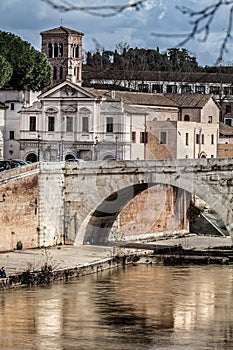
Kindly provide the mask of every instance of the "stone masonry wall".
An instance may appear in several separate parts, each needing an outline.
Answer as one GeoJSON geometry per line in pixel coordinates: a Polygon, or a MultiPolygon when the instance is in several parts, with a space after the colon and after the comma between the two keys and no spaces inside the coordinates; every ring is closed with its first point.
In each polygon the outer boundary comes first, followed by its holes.
{"type": "MultiPolygon", "coordinates": [[[[1,184],[0,199],[0,220],[1,224],[0,229],[0,252],[16,249],[17,245],[17,242],[22,242],[23,248],[33,248],[38,246],[38,235],[37,231],[38,223],[38,210],[37,206],[38,194],[38,174],[35,173],[23,178],[19,168],[10,172],[13,175],[9,182],[1,184]],[[5,202],[2,198],[3,193],[5,196],[5,202]]],[[[0,176],[0,180],[4,181],[0,176]]]]}
{"type": "Polygon", "coordinates": [[[189,201],[187,201],[187,194],[180,189],[177,194],[177,189],[170,186],[157,185],[141,193],[135,198],[124,208],[120,214],[120,219],[119,221],[120,225],[119,229],[121,237],[126,239],[135,236],[146,238],[147,235],[157,234],[163,232],[164,235],[171,233],[184,232],[189,232],[189,221],[187,217],[188,211],[189,201]]]}

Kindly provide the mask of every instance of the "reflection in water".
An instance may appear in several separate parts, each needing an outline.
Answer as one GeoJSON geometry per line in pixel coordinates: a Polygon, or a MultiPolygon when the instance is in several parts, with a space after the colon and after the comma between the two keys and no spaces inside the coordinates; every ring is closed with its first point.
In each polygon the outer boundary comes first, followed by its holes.
{"type": "Polygon", "coordinates": [[[233,346],[233,307],[232,268],[228,266],[200,266],[192,267],[146,266],[130,266],[83,277],[70,283],[60,283],[47,287],[4,292],[0,292],[0,330],[1,334],[0,349],[13,350],[27,349],[44,350],[68,350],[75,349],[106,350],[110,349],[119,350],[155,349],[178,350],[230,350],[233,346]]]}

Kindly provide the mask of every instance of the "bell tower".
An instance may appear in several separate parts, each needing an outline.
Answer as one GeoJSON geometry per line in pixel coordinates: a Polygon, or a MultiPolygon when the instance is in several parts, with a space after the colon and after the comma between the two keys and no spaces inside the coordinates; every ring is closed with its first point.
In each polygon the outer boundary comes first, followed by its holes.
{"type": "Polygon", "coordinates": [[[56,84],[67,79],[81,86],[82,80],[82,41],[83,33],[61,26],[56,28],[44,31],[40,33],[42,37],[42,51],[47,57],[53,68],[52,73],[52,85],[56,84]]]}

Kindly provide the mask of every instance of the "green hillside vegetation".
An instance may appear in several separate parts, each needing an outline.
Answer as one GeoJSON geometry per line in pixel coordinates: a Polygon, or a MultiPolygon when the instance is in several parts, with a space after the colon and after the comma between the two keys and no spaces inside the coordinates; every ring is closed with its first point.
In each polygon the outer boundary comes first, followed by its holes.
{"type": "Polygon", "coordinates": [[[222,73],[233,74],[233,66],[209,66],[201,67],[198,63],[197,58],[184,48],[169,48],[165,53],[161,53],[158,47],[155,49],[131,48],[125,43],[116,45],[116,51],[101,50],[103,51],[97,50],[93,53],[87,51],[86,58],[86,62],[84,66],[86,71],[104,71],[108,70],[138,72],[146,71],[177,72],[195,72],[218,73],[222,73]]]}
{"type": "Polygon", "coordinates": [[[142,71],[181,71],[185,72],[192,71],[200,71],[201,69],[198,64],[196,57],[191,55],[186,49],[182,49],[172,48],[168,49],[166,53],[160,53],[159,49],[129,48],[126,45],[122,46],[118,45],[118,49],[114,51],[103,51],[101,52],[97,50],[95,53],[88,52],[86,56],[86,62],[85,67],[90,69],[107,70],[105,69],[119,70],[142,71]]]}

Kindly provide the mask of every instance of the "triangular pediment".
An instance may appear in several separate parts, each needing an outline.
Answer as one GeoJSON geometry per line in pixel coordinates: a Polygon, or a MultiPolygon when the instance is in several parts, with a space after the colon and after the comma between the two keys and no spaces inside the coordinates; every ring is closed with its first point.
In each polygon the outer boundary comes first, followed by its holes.
{"type": "Polygon", "coordinates": [[[50,99],[52,100],[57,99],[67,100],[80,99],[98,99],[98,96],[92,92],[81,87],[80,86],[69,81],[65,81],[55,86],[43,93],[38,97],[39,100],[50,99]]]}

